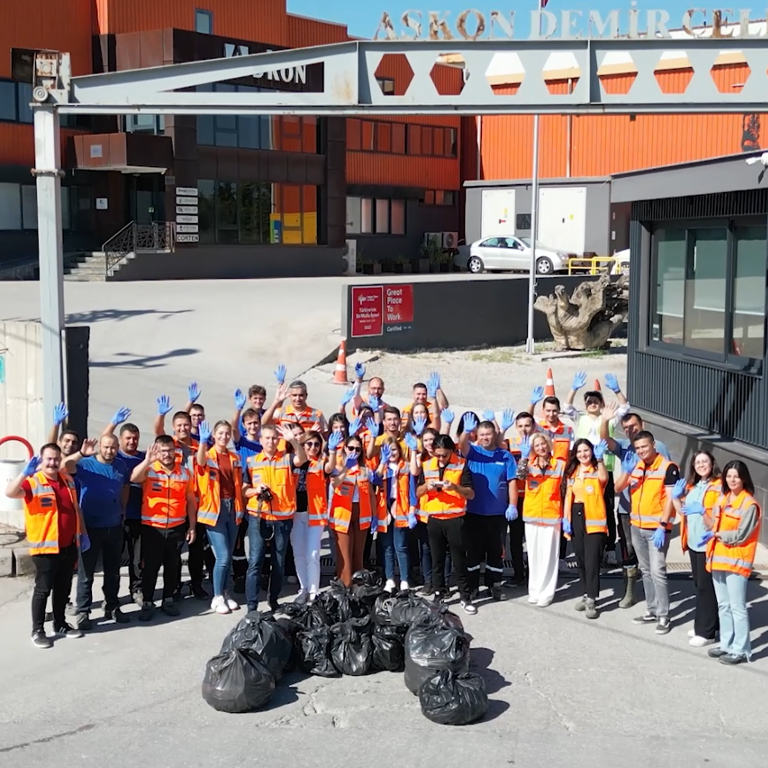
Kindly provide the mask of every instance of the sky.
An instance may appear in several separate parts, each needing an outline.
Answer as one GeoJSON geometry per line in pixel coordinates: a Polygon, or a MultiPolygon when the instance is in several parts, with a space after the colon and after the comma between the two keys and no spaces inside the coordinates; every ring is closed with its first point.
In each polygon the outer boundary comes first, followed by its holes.
{"type": "MultiPolygon", "coordinates": [[[[287,0],[288,12],[347,24],[350,34],[362,37],[373,37],[384,11],[389,13],[399,33],[401,27],[399,19],[406,10],[417,10],[422,12],[422,22],[425,28],[429,11],[449,11],[448,22],[455,36],[455,20],[463,10],[474,7],[486,15],[486,21],[492,9],[505,13],[515,10],[515,37],[528,36],[530,11],[536,9],[536,1],[522,3],[512,0],[493,0],[487,3],[476,0],[433,0],[428,4],[423,4],[416,0],[406,4],[392,0],[375,0],[367,2],[358,2],[354,0],[326,0],[322,3],[312,0],[287,0]]],[[[571,0],[549,0],[546,10],[558,13],[563,10],[598,11],[603,14],[613,9],[629,10],[630,4],[625,0],[592,0],[588,3],[571,0]]],[[[689,0],[637,0],[636,6],[641,12],[652,9],[667,10],[670,16],[669,28],[680,28],[684,11],[696,5],[689,0]]],[[[758,4],[753,6],[752,19],[765,18],[765,12],[758,4]]],[[[750,7],[749,3],[737,4],[731,3],[731,7],[750,7]]],[[[699,14],[693,20],[695,24],[704,18],[699,14]]],[[[707,14],[707,21],[711,24],[711,8],[707,14]]]]}

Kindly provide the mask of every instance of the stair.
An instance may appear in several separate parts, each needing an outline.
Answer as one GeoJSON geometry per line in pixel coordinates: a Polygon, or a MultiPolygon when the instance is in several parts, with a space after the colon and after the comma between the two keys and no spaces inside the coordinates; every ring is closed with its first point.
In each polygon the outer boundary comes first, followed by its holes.
{"type": "Polygon", "coordinates": [[[105,265],[105,254],[102,250],[101,251],[85,252],[76,257],[72,258],[64,269],[64,280],[75,282],[106,282],[105,265]]]}

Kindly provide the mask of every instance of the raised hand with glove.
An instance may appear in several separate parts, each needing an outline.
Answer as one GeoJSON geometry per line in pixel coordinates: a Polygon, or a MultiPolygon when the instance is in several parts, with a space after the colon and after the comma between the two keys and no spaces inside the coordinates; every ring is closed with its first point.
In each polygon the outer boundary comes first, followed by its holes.
{"type": "Polygon", "coordinates": [[[354,365],[355,375],[357,380],[362,382],[365,376],[366,368],[364,364],[359,362],[354,365]]]}
{"type": "Polygon", "coordinates": [[[206,421],[201,421],[198,426],[198,431],[199,441],[201,445],[205,446],[210,441],[212,434],[210,423],[206,421]]]}
{"type": "Polygon", "coordinates": [[[328,439],[328,448],[330,452],[334,452],[338,450],[344,440],[344,435],[340,432],[332,432],[328,439]]]}
{"type": "Polygon", "coordinates": [[[120,407],[112,418],[111,423],[112,425],[117,426],[121,424],[127,420],[131,415],[131,410],[126,407],[120,407]]]}
{"type": "Polygon", "coordinates": [[[235,407],[237,411],[242,411],[245,406],[246,402],[246,397],[242,390],[237,389],[234,394],[235,407]]]}
{"type": "Polygon", "coordinates": [[[427,382],[427,387],[428,397],[432,398],[436,397],[437,393],[441,386],[441,381],[440,374],[436,371],[431,373],[429,378],[427,382]]]}
{"type": "Polygon", "coordinates": [[[68,416],[68,410],[66,404],[62,402],[54,407],[53,414],[54,425],[58,427],[65,421],[68,416]]]}
{"type": "Polygon", "coordinates": [[[572,389],[575,393],[586,385],[587,373],[582,371],[576,373],[573,380],[572,385],[572,389]]]}
{"type": "Polygon", "coordinates": [[[157,406],[158,414],[163,417],[167,415],[172,409],[169,397],[166,395],[162,395],[157,398],[157,406]]]}
{"type": "Polygon", "coordinates": [[[595,459],[599,462],[602,461],[607,450],[608,446],[606,440],[602,440],[594,447],[593,451],[595,459]]]}
{"type": "Polygon", "coordinates": [[[188,387],[188,398],[190,403],[195,403],[199,398],[201,394],[201,390],[196,382],[191,382],[188,387]]]}
{"type": "Polygon", "coordinates": [[[604,379],[607,387],[617,395],[621,390],[618,380],[615,374],[609,373],[604,375],[604,379]]]}

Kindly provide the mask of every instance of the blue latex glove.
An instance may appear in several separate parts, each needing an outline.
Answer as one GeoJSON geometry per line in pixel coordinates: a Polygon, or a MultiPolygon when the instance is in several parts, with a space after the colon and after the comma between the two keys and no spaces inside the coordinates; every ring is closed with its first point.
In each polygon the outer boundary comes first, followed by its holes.
{"type": "Polygon", "coordinates": [[[417,436],[421,436],[425,429],[427,424],[426,419],[420,418],[414,420],[412,426],[413,430],[417,436]]]}
{"type": "Polygon", "coordinates": [[[702,537],[697,546],[702,547],[706,545],[713,538],[714,534],[712,531],[707,531],[702,537]]]}
{"type": "Polygon", "coordinates": [[[447,408],[442,410],[441,415],[442,420],[448,425],[452,424],[455,419],[455,413],[451,409],[447,408]]]}
{"type": "Polygon", "coordinates": [[[328,439],[328,447],[331,452],[336,451],[342,443],[344,439],[343,433],[339,432],[332,432],[328,439]]]}
{"type": "Polygon", "coordinates": [[[172,408],[169,397],[166,395],[162,395],[157,399],[158,413],[160,416],[164,416],[171,411],[172,408]]]}
{"type": "Polygon", "coordinates": [[[569,535],[573,535],[573,531],[571,521],[565,518],[564,518],[562,522],[562,529],[563,533],[569,535]]]}
{"type": "Polygon", "coordinates": [[[235,406],[238,411],[242,410],[245,406],[246,402],[246,397],[242,390],[237,389],[234,394],[235,406]]]}
{"type": "Polygon", "coordinates": [[[54,423],[56,426],[60,426],[66,419],[68,415],[68,410],[64,402],[55,405],[53,413],[54,423]]]}
{"type": "Polygon", "coordinates": [[[615,393],[620,393],[620,386],[617,379],[616,375],[609,373],[605,374],[604,378],[606,385],[609,389],[615,393]]]}
{"type": "Polygon", "coordinates": [[[495,411],[488,409],[483,411],[481,415],[483,420],[485,420],[493,422],[495,419],[495,411]]]}
{"type": "Polygon", "coordinates": [[[407,447],[412,451],[418,450],[418,443],[417,438],[412,434],[410,433],[405,435],[404,441],[407,447]]]}
{"type": "Polygon", "coordinates": [[[357,434],[361,430],[362,426],[362,422],[360,418],[356,416],[352,421],[349,426],[349,435],[352,436],[357,434]]]}
{"type": "Polygon", "coordinates": [[[345,391],[341,399],[341,404],[345,406],[351,401],[352,401],[355,395],[356,391],[356,387],[352,387],[345,391]]]}
{"type": "Polygon", "coordinates": [[[685,494],[687,489],[687,484],[685,479],[681,477],[675,484],[672,489],[671,494],[673,499],[678,499],[682,498],[685,494]]]}
{"type": "Polygon", "coordinates": [[[599,461],[602,460],[607,450],[608,445],[606,440],[601,440],[593,450],[595,459],[599,461]]]}
{"type": "Polygon", "coordinates": [[[531,449],[530,444],[530,439],[526,436],[520,441],[519,446],[520,451],[521,455],[521,460],[529,458],[531,449]]]}
{"type": "Polygon", "coordinates": [[[469,413],[465,414],[463,424],[464,428],[464,432],[472,432],[477,429],[478,423],[474,415],[469,413]]]}
{"type": "Polygon", "coordinates": [[[506,520],[510,522],[514,521],[518,519],[518,512],[517,508],[515,504],[509,504],[505,512],[505,516],[506,520]]]}
{"type": "Polygon", "coordinates": [[[432,398],[436,397],[437,392],[441,384],[440,377],[439,373],[435,371],[431,373],[429,378],[427,382],[427,386],[428,396],[432,398]]]}
{"type": "Polygon", "coordinates": [[[415,528],[418,522],[416,514],[413,512],[409,512],[407,518],[408,528],[411,529],[415,528]]]}
{"type": "Polygon", "coordinates": [[[705,509],[703,505],[700,501],[693,499],[695,500],[686,501],[683,505],[681,511],[682,515],[702,515],[705,513],[705,509]]]}
{"type": "Polygon", "coordinates": [[[198,424],[198,435],[200,443],[206,444],[210,439],[212,434],[211,429],[210,422],[204,421],[198,424]]]}
{"type": "Polygon", "coordinates": [[[378,397],[374,395],[369,395],[368,400],[368,404],[373,412],[376,413],[381,407],[381,403],[378,397]]]}
{"type": "Polygon", "coordinates": [[[366,420],[366,427],[368,431],[374,438],[378,436],[379,432],[379,426],[373,417],[366,420]]]}
{"type": "Polygon", "coordinates": [[[364,363],[357,363],[354,368],[356,376],[360,381],[364,378],[366,370],[364,363]]]}
{"type": "Polygon", "coordinates": [[[380,459],[382,463],[386,465],[389,461],[391,457],[391,449],[389,445],[383,444],[380,450],[380,459]]]}
{"type": "Polygon", "coordinates": [[[284,384],[285,382],[287,371],[285,364],[279,364],[277,368],[274,372],[274,375],[277,382],[280,385],[284,384]]]}
{"type": "Polygon", "coordinates": [[[653,535],[652,542],[655,548],[659,550],[662,550],[666,541],[667,531],[665,527],[661,526],[656,529],[653,535]]]}
{"type": "Polygon", "coordinates": [[[585,386],[587,376],[586,372],[579,372],[575,374],[572,385],[572,390],[577,391],[585,386]]]}
{"type": "Polygon", "coordinates": [[[22,471],[23,475],[28,478],[35,474],[38,471],[41,461],[40,457],[34,456],[29,459],[22,471]]]}
{"type": "Polygon", "coordinates": [[[201,390],[196,382],[191,382],[188,387],[188,398],[190,402],[195,403],[199,398],[201,394],[201,390]]]}
{"type": "Polygon", "coordinates": [[[111,423],[116,426],[126,421],[131,415],[131,410],[126,407],[120,407],[116,412],[112,419],[111,423]]]}
{"type": "Polygon", "coordinates": [[[637,466],[638,462],[638,458],[636,454],[632,453],[627,453],[622,460],[622,469],[625,474],[631,474],[637,466]]]}
{"type": "Polygon", "coordinates": [[[91,543],[89,537],[87,533],[79,534],[79,548],[81,553],[86,552],[90,549],[91,543]]]}
{"type": "Polygon", "coordinates": [[[533,389],[531,396],[531,403],[538,404],[544,397],[544,387],[538,386],[533,389]]]}
{"type": "Polygon", "coordinates": [[[502,414],[500,426],[502,433],[506,433],[515,423],[515,413],[510,409],[505,409],[502,414]]]}
{"type": "Polygon", "coordinates": [[[346,457],[345,462],[345,469],[351,469],[358,465],[358,458],[356,453],[351,453],[346,457]]]}

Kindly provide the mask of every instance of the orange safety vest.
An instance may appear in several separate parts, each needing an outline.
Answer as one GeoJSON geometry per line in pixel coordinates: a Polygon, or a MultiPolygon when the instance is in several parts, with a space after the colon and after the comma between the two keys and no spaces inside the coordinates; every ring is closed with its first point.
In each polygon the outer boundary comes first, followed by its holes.
{"type": "MultiPolygon", "coordinates": [[[[220,487],[219,455],[215,448],[211,448],[207,453],[207,463],[205,467],[199,467],[197,471],[197,484],[199,492],[199,505],[197,518],[198,522],[211,526],[216,526],[221,506],[220,487]]],[[[242,467],[239,454],[228,450],[235,488],[235,494],[233,499],[236,516],[236,523],[239,525],[243,517],[244,511],[244,505],[242,493],[243,478],[242,467]]]]}
{"type": "MultiPolygon", "coordinates": [[[[667,493],[664,482],[667,471],[672,462],[666,459],[659,453],[653,463],[648,466],[640,460],[631,474],[629,487],[631,504],[630,523],[636,527],[649,530],[659,527],[660,520],[666,503],[667,493]]],[[[671,531],[672,523],[671,519],[667,529],[671,531]]]]}
{"type": "Polygon", "coordinates": [[[552,456],[546,468],[542,469],[533,461],[529,462],[526,482],[526,494],[523,515],[524,522],[540,525],[555,526],[560,525],[563,514],[562,508],[561,485],[565,468],[565,462],[552,456]]]}
{"type": "Polygon", "coordinates": [[[596,469],[590,467],[581,478],[577,477],[578,469],[572,476],[567,479],[567,498],[570,498],[572,504],[576,503],[575,494],[577,483],[581,482],[584,508],[584,517],[587,534],[598,533],[608,534],[606,507],[603,493],[604,485],[599,478],[596,469]]]}
{"type": "Polygon", "coordinates": [[[551,438],[553,445],[553,457],[558,460],[568,462],[570,451],[574,438],[574,433],[572,428],[559,420],[557,428],[552,428],[545,420],[537,423],[540,431],[551,438]]]}
{"type": "Polygon", "coordinates": [[[394,521],[397,528],[408,528],[408,514],[410,510],[410,472],[409,465],[401,459],[397,469],[397,475],[391,478],[383,478],[381,491],[379,492],[378,519],[378,530],[385,533],[388,529],[387,520],[387,515],[390,511],[394,502],[394,521]],[[388,487],[390,482],[396,482],[397,494],[394,500],[388,494],[388,487]]]}
{"type": "MultiPolygon", "coordinates": [[[[713,509],[721,495],[722,483],[720,479],[710,479],[707,484],[702,500],[705,511],[711,515],[713,509]]],[[[681,514],[680,525],[681,548],[684,553],[688,550],[688,533],[687,516],[681,514]]],[[[693,486],[687,485],[686,496],[693,488],[693,486]]],[[[684,503],[685,497],[679,500],[684,503]]]]}
{"type": "MultiPolygon", "coordinates": [[[[421,498],[421,508],[429,518],[433,516],[437,519],[450,519],[466,515],[466,499],[454,491],[442,489],[428,490],[421,498]]],[[[461,485],[461,479],[466,462],[457,453],[453,453],[444,469],[442,481],[449,481],[457,485],[461,485]]],[[[437,457],[433,457],[423,464],[423,474],[426,483],[440,480],[440,467],[437,457]]]]}
{"type": "Polygon", "coordinates": [[[298,411],[291,405],[287,405],[281,412],[280,417],[276,420],[279,425],[285,425],[290,426],[295,424],[299,424],[303,427],[305,431],[312,430],[319,431],[321,419],[323,415],[321,411],[310,407],[305,408],[303,411],[298,411]]]}
{"type": "MultiPolygon", "coordinates": [[[[60,550],[59,544],[58,511],[55,493],[46,477],[42,471],[38,471],[28,479],[33,498],[31,502],[24,502],[25,514],[25,525],[30,555],[51,554],[57,554],[60,550]]],[[[73,478],[68,474],[60,471],[58,479],[66,485],[77,515],[77,524],[76,533],[80,534],[80,519],[76,488],[73,478]]]]}
{"type": "MultiPolygon", "coordinates": [[[[759,541],[760,524],[759,521],[746,542],[738,545],[729,545],[716,538],[711,539],[707,546],[707,570],[731,572],[747,578],[751,575],[759,541]]],[[[713,531],[724,532],[737,530],[744,510],[753,505],[758,506],[758,520],[761,520],[761,512],[754,497],[746,491],[742,491],[734,500],[732,494],[722,495],[717,504],[717,511],[714,522],[713,531]]]]}
{"type": "MultiPolygon", "coordinates": [[[[328,503],[327,482],[323,460],[310,460],[306,476],[306,490],[308,502],[308,521],[310,526],[325,526],[328,519],[328,503]]],[[[293,471],[297,476],[300,470],[298,468],[293,471]]]]}
{"type": "Polygon", "coordinates": [[[142,501],[141,522],[156,528],[169,529],[183,524],[188,520],[187,507],[187,491],[194,487],[192,474],[188,468],[177,461],[169,472],[159,460],[151,464],[147,472],[147,476],[142,485],[142,501]]]}
{"type": "Polygon", "coordinates": [[[372,472],[366,467],[357,465],[348,471],[343,482],[335,489],[331,501],[331,517],[330,524],[332,529],[341,533],[347,533],[350,526],[354,494],[356,486],[358,490],[359,516],[359,530],[367,530],[371,529],[372,514],[371,495],[370,491],[372,472]]]}
{"type": "Polygon", "coordinates": [[[293,470],[293,455],[279,449],[271,459],[266,455],[263,451],[247,459],[247,467],[252,487],[263,484],[269,488],[273,496],[271,502],[259,502],[255,496],[250,498],[247,505],[248,512],[253,516],[258,516],[267,521],[284,521],[292,519],[296,509],[295,476],[293,470]]]}

